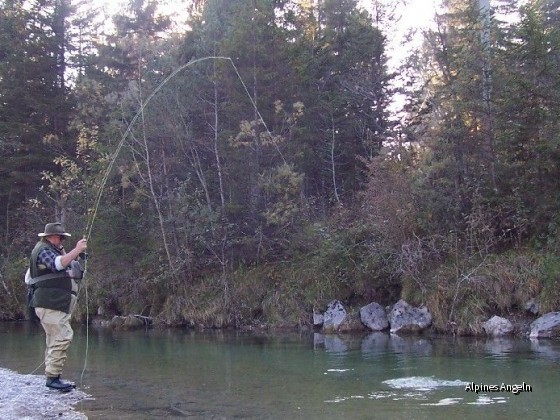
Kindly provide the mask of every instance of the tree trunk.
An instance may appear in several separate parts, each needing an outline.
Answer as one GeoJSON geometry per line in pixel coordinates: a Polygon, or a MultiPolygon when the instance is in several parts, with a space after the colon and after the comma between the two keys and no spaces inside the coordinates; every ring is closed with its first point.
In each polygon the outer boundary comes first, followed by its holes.
{"type": "Polygon", "coordinates": [[[482,75],[484,111],[483,118],[483,135],[486,140],[485,149],[485,154],[487,157],[490,180],[493,190],[497,190],[495,170],[495,153],[493,129],[491,109],[491,87],[492,83],[491,68],[491,41],[490,37],[491,30],[490,26],[491,22],[490,0],[479,0],[480,11],[482,20],[481,39],[483,54],[483,75],[482,75]]]}
{"type": "Polygon", "coordinates": [[[216,59],[213,63],[214,69],[214,84],[213,82],[214,90],[214,124],[213,128],[214,140],[214,154],[216,162],[217,173],[218,177],[219,187],[220,200],[222,211],[225,209],[225,198],[223,182],[222,169],[220,156],[219,149],[219,137],[218,133],[219,133],[218,125],[219,121],[218,106],[219,102],[218,93],[218,87],[216,81],[216,59]]]}

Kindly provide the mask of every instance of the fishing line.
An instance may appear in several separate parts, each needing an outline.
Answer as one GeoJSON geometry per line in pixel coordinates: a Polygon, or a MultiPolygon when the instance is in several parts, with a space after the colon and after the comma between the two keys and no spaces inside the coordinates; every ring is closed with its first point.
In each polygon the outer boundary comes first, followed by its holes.
{"type": "Polygon", "coordinates": [[[28,374],[31,375],[35,374],[35,372],[36,372],[45,364],[44,360],[40,365],[35,368],[31,373],[28,374]]]}
{"type": "MultiPolygon", "coordinates": [[[[205,57],[193,60],[181,66],[175,70],[160,83],[142,104],[138,111],[129,124],[119,143],[107,168],[102,179],[94,201],[93,211],[90,215],[86,229],[86,237],[90,238],[93,227],[93,224],[96,217],[99,205],[103,192],[106,183],[118,156],[125,142],[135,123],[151,100],[167,82],[187,67],[200,62],[212,59],[219,59],[229,61],[242,85],[246,94],[250,101],[256,113],[263,125],[268,135],[272,137],[271,133],[255,102],[250,94],[248,89],[232,59],[230,57],[218,56],[213,56],[209,57],[205,57]]],[[[277,151],[282,159],[284,163],[287,163],[277,144],[273,142],[277,151]]]]}
{"type": "MultiPolygon", "coordinates": [[[[151,93],[142,104],[128,125],[117,146],[102,178],[94,200],[92,210],[89,215],[84,237],[90,239],[104,189],[119,154],[124,144],[134,125],[154,96],[173,78],[180,72],[194,64],[208,60],[223,60],[227,61],[231,64],[247,95],[257,115],[264,127],[268,135],[272,140],[272,135],[265,121],[232,59],[224,56],[210,56],[193,60],[177,68],[162,81],[151,93]]],[[[86,319],[86,344],[83,368],[81,374],[81,382],[83,385],[83,377],[87,366],[87,362],[89,347],[89,315],[88,292],[86,277],[88,259],[84,259],[84,272],[82,278],[83,287],[85,291],[86,319]]],[[[273,141],[276,150],[285,164],[286,162],[277,144],[273,141]]]]}

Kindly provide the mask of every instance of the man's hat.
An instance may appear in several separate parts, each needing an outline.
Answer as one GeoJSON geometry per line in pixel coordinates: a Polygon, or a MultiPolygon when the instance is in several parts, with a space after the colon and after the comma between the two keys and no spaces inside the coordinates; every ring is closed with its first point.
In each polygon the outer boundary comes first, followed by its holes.
{"type": "Polygon", "coordinates": [[[72,236],[70,234],[65,232],[64,228],[61,223],[49,223],[45,225],[45,229],[43,233],[39,233],[38,236],[40,237],[44,237],[54,235],[60,235],[68,237],[72,236]]]}

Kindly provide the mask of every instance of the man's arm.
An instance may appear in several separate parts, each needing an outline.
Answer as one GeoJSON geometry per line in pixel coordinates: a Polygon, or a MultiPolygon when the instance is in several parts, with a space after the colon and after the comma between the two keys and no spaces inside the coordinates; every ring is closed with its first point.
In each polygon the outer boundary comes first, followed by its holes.
{"type": "Polygon", "coordinates": [[[77,243],[74,249],[62,255],[58,255],[50,249],[45,249],[39,253],[38,258],[38,262],[44,265],[52,271],[55,272],[64,270],[71,262],[77,258],[81,252],[85,252],[87,248],[87,239],[80,239],[77,243]]]}
{"type": "Polygon", "coordinates": [[[85,238],[78,241],[74,249],[73,249],[67,253],[57,257],[60,258],[59,263],[62,267],[61,270],[67,267],[73,260],[77,259],[80,253],[84,252],[87,248],[87,241],[85,238]]]}

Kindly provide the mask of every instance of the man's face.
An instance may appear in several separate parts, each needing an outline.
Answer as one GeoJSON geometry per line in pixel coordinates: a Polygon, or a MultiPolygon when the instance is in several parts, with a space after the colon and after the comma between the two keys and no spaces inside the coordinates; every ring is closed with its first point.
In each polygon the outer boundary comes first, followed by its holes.
{"type": "Polygon", "coordinates": [[[48,237],[47,235],[47,240],[56,247],[59,248],[61,248],[62,247],[65,236],[61,235],[49,235],[48,237]]]}

